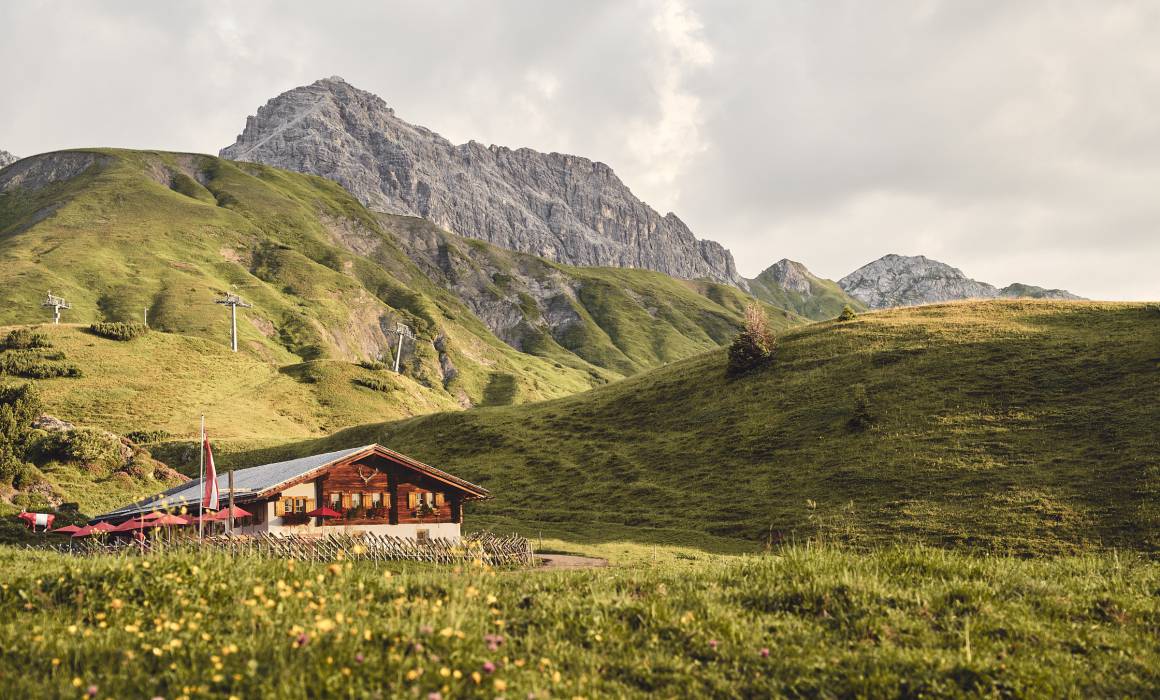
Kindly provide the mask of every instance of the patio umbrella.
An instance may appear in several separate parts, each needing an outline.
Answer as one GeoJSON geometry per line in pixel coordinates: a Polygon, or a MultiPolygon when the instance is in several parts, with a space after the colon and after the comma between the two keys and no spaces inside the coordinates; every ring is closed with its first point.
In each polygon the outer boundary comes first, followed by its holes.
{"type": "Polygon", "coordinates": [[[164,517],[168,514],[160,511],[154,511],[140,516],[140,520],[153,520],[164,517]]]}
{"type": "Polygon", "coordinates": [[[69,534],[74,533],[80,529],[80,527],[73,525],[67,525],[53,530],[50,532],[56,533],[69,534]]]}
{"type": "Polygon", "coordinates": [[[150,526],[182,526],[191,524],[191,520],[185,517],[177,515],[167,514],[154,519],[147,524],[150,526]]]}
{"type": "Polygon", "coordinates": [[[91,526],[92,532],[97,533],[97,532],[104,533],[116,531],[117,526],[105,521],[101,521],[91,526]]]}
{"type": "Polygon", "coordinates": [[[235,519],[252,517],[252,513],[233,505],[232,509],[228,507],[219,511],[211,516],[209,517],[213,520],[222,521],[226,520],[231,516],[235,519]]]}
{"type": "Polygon", "coordinates": [[[311,511],[304,514],[308,517],[316,517],[325,519],[328,518],[335,518],[342,517],[342,514],[334,510],[324,506],[311,511]]]}
{"type": "Polygon", "coordinates": [[[93,528],[87,525],[79,528],[72,533],[71,537],[81,537],[90,536],[93,532],[93,528]]]}
{"type": "Polygon", "coordinates": [[[128,532],[133,530],[142,529],[155,526],[153,521],[148,521],[141,518],[131,519],[124,522],[115,528],[114,532],[128,532]]]}

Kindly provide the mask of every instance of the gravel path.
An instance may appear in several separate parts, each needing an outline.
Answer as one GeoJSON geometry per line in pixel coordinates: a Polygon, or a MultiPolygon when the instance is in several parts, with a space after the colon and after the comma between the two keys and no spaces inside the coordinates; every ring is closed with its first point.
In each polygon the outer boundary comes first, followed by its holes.
{"type": "Polygon", "coordinates": [[[583,568],[599,568],[608,566],[608,560],[604,559],[571,555],[555,554],[537,554],[536,556],[542,563],[543,567],[548,568],[564,568],[568,569],[583,568]]]}

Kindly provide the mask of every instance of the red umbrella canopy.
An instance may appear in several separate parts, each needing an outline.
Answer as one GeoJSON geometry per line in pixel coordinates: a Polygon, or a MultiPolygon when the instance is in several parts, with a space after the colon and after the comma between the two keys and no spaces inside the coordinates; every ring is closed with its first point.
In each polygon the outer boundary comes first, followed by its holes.
{"type": "Polygon", "coordinates": [[[158,519],[166,516],[168,514],[158,511],[154,511],[140,516],[141,520],[145,521],[158,519]]]}
{"type": "Polygon", "coordinates": [[[226,508],[208,517],[211,520],[223,521],[232,516],[234,519],[252,517],[252,513],[249,512],[235,506],[231,508],[226,508]]]}
{"type": "Polygon", "coordinates": [[[306,513],[305,515],[309,517],[330,518],[342,517],[342,514],[325,506],[306,513]]]}
{"type": "Polygon", "coordinates": [[[92,527],[88,526],[83,527],[79,528],[72,533],[72,537],[82,537],[91,535],[93,531],[92,527]]]}
{"type": "Polygon", "coordinates": [[[114,532],[125,532],[138,529],[142,529],[154,526],[154,522],[139,518],[137,519],[131,519],[123,523],[115,528],[114,532]]]}
{"type": "Polygon", "coordinates": [[[147,524],[150,526],[181,526],[190,524],[190,520],[184,517],[176,515],[170,515],[168,514],[154,519],[147,524]]]}
{"type": "Polygon", "coordinates": [[[74,533],[81,529],[80,527],[73,525],[67,525],[51,531],[54,533],[60,533],[69,534],[74,533]]]}
{"type": "Polygon", "coordinates": [[[105,521],[101,521],[90,527],[92,532],[112,532],[116,530],[117,526],[105,521]]]}

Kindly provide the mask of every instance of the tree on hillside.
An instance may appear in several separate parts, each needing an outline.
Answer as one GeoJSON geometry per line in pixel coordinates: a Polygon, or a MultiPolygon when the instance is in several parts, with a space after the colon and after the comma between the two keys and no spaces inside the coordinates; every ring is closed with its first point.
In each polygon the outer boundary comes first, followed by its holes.
{"type": "Polygon", "coordinates": [[[857,316],[855,311],[849,304],[845,304],[836,320],[843,322],[852,320],[857,316]]]}
{"type": "Polygon", "coordinates": [[[25,470],[25,459],[31,437],[31,422],[40,415],[42,406],[36,389],[30,384],[12,386],[0,385],[0,483],[10,483],[25,470]]]}
{"type": "Polygon", "coordinates": [[[744,328],[733,340],[728,352],[727,375],[736,376],[767,363],[772,356],[776,343],[776,338],[762,307],[756,303],[751,303],[746,307],[744,328]]]}

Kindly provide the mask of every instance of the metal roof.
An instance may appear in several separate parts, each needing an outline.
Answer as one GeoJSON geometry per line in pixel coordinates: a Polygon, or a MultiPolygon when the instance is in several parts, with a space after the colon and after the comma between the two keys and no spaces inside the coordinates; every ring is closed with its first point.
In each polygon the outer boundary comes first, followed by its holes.
{"type": "MultiPolygon", "coordinates": [[[[373,450],[407,466],[475,494],[476,498],[488,498],[489,490],[377,444],[371,444],[354,448],[262,465],[234,471],[234,500],[246,501],[251,497],[299,478],[311,472],[359,453],[373,450]]],[[[202,482],[194,479],[157,494],[94,518],[91,522],[100,520],[126,518],[156,510],[177,510],[185,506],[195,511],[202,494],[202,482]]],[[[226,499],[228,492],[228,471],[217,476],[219,492],[226,499]]]]}
{"type": "MultiPolygon", "coordinates": [[[[269,489],[354,454],[375,447],[374,444],[355,448],[241,469],[234,472],[234,493],[237,498],[269,489]]],[[[127,517],[160,509],[178,509],[183,506],[195,506],[199,501],[201,494],[201,482],[194,479],[150,497],[99,516],[93,520],[127,517]]],[[[217,478],[219,492],[225,497],[228,491],[228,473],[220,473],[217,478]]]]}

